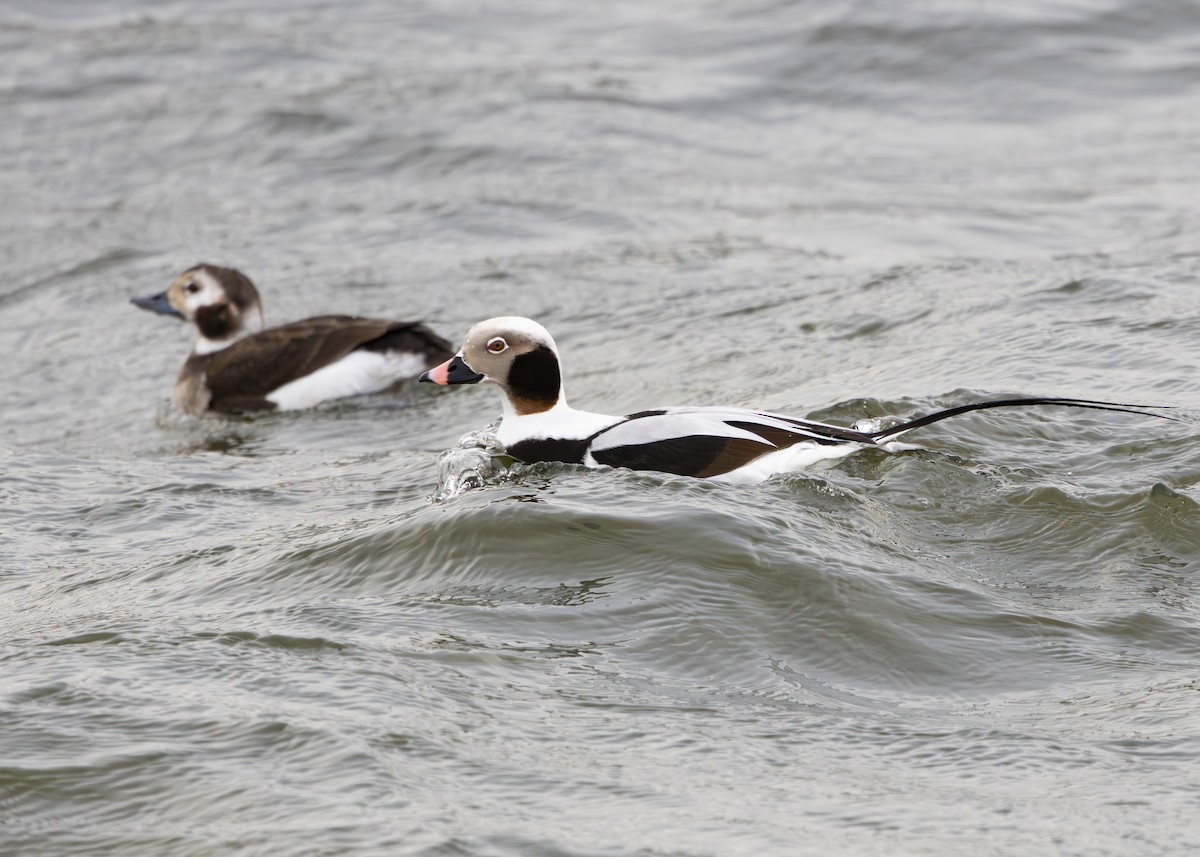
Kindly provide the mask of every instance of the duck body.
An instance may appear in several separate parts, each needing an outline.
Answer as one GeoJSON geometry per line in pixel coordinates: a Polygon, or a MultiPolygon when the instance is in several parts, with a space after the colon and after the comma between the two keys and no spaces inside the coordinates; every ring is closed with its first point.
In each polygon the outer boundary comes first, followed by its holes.
{"type": "Polygon", "coordinates": [[[671,407],[618,416],[594,414],[562,406],[539,415],[505,416],[496,435],[511,456],[527,463],[549,461],[662,472],[736,483],[756,483],[778,472],[797,470],[823,460],[843,457],[871,442],[864,437],[856,440],[831,437],[818,432],[823,424],[808,423],[773,414],[734,408],[710,407],[671,407]]]}
{"type": "Polygon", "coordinates": [[[557,348],[549,333],[533,320],[505,316],[477,324],[468,333],[461,350],[452,359],[422,374],[419,380],[444,385],[472,384],[486,381],[500,385],[504,394],[504,414],[496,436],[511,456],[527,463],[547,461],[655,471],[735,483],[757,483],[776,473],[798,470],[825,459],[839,458],[866,447],[889,448],[899,434],[963,413],[991,408],[1054,405],[1164,416],[1131,405],[1070,398],[1021,398],[972,403],[921,417],[886,429],[867,431],[810,421],[772,413],[729,407],[667,407],[617,417],[577,410],[567,405],[557,348]]]}
{"type": "Polygon", "coordinates": [[[268,410],[297,410],[347,396],[380,392],[446,359],[451,353],[450,344],[420,323],[333,315],[318,316],[264,330],[261,301],[251,281],[235,269],[202,264],[181,273],[165,292],[132,300],[139,308],[193,322],[200,336],[175,381],[172,399],[179,408],[194,415],[209,411],[236,414],[268,410]]]}

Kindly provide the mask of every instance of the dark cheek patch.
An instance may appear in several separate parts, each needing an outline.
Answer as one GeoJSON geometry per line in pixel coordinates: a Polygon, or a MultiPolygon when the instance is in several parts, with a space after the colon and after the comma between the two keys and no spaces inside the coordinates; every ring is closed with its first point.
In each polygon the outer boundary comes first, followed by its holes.
{"type": "Polygon", "coordinates": [[[557,356],[549,349],[543,346],[539,346],[531,351],[519,355],[513,359],[507,379],[507,384],[515,410],[520,414],[540,412],[549,408],[557,401],[561,385],[561,375],[557,356]]]}
{"type": "Polygon", "coordinates": [[[202,335],[207,339],[214,340],[224,340],[236,332],[236,323],[234,315],[228,304],[218,304],[210,306],[201,307],[196,313],[195,322],[202,335]]]}

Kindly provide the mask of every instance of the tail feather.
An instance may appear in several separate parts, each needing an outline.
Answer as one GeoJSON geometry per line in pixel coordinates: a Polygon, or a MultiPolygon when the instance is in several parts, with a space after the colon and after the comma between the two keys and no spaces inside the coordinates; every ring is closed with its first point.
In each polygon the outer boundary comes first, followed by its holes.
{"type": "Polygon", "coordinates": [[[1170,406],[1140,405],[1081,399],[1049,397],[1033,397],[979,402],[955,407],[940,411],[888,428],[865,434],[873,442],[878,443],[906,432],[955,416],[973,411],[1005,407],[1056,406],[1082,408],[1129,413],[1178,421],[1177,417],[1158,412],[1170,406]]]}

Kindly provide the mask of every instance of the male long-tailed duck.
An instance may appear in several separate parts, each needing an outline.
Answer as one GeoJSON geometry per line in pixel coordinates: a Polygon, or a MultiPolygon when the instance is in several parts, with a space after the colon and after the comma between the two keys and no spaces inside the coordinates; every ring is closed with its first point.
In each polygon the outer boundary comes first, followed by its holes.
{"type": "Polygon", "coordinates": [[[966,412],[1001,407],[1053,405],[1163,416],[1138,409],[1144,406],[1068,398],[1020,398],[979,402],[947,409],[888,428],[865,431],[732,407],[669,407],[617,417],[580,411],[569,406],[564,395],[559,355],[553,339],[540,324],[522,317],[500,317],[478,323],[469,331],[458,355],[421,375],[420,380],[442,385],[474,384],[485,380],[498,384],[504,393],[504,411],[497,437],[511,456],[525,463],[546,461],[658,471],[728,482],[755,483],[777,473],[798,469],[820,460],[839,457],[868,446],[884,447],[905,432],[966,412]]]}
{"type": "Polygon", "coordinates": [[[393,321],[327,314],[265,329],[260,295],[250,279],[236,269],[200,264],[181,273],[164,292],[131,300],[137,307],[192,322],[200,334],[174,385],[173,402],[184,411],[195,415],[210,410],[233,414],[262,410],[293,410],[311,407],[324,401],[354,395],[379,392],[446,359],[453,353],[449,343],[418,322],[393,321]]]}

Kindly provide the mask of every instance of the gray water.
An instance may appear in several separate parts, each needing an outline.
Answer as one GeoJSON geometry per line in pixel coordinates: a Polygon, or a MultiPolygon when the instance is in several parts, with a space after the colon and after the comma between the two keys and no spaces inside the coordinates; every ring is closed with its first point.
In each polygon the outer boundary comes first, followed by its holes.
{"type": "Polygon", "coordinates": [[[1200,848],[1200,453],[1196,448],[1200,202],[1200,6],[1180,0],[761,2],[173,2],[7,0],[0,12],[0,850],[2,855],[1184,855],[1200,848]],[[255,420],[187,419],[167,403],[190,331],[128,305],[200,260],[240,267],[258,282],[273,322],[329,311],[424,319],[451,340],[488,315],[528,314],[557,336],[573,405],[615,414],[668,404],[739,404],[848,424],[865,417],[902,418],[992,395],[1065,395],[1173,405],[1182,422],[1064,409],[969,415],[913,433],[916,451],[858,453],[831,465],[742,488],[633,472],[497,466],[467,440],[500,413],[493,389],[416,389],[255,420]]]}

